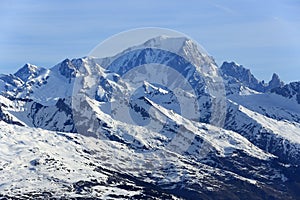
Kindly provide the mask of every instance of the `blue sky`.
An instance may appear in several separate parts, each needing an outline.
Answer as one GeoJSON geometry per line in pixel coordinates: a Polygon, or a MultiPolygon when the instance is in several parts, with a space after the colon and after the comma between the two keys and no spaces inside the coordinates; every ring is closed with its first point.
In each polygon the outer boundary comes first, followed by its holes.
{"type": "Polygon", "coordinates": [[[66,58],[75,58],[85,56],[102,41],[112,35],[129,29],[143,27],[160,27],[173,29],[187,34],[199,43],[214,57],[219,65],[224,61],[234,61],[250,69],[259,79],[269,80],[273,72],[278,73],[285,82],[300,80],[300,1],[294,0],[279,1],[231,0],[224,1],[210,0],[192,0],[188,1],[170,0],[149,0],[79,1],[18,1],[0,0],[0,73],[13,73],[27,62],[45,67],[50,67],[66,58]]]}

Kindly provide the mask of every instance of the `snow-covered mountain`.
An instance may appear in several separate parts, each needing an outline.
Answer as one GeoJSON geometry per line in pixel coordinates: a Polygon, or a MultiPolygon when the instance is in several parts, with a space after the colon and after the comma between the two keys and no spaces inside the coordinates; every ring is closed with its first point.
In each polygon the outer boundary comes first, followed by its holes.
{"type": "Polygon", "coordinates": [[[38,76],[46,70],[46,69],[45,69],[28,63],[26,64],[14,74],[15,76],[19,78],[23,81],[26,82],[30,79],[32,79],[38,76]]]}
{"type": "Polygon", "coordinates": [[[292,82],[290,83],[280,87],[274,88],[270,91],[272,92],[287,98],[289,99],[293,99],[296,100],[300,105],[300,82],[292,82]]]}
{"type": "Polygon", "coordinates": [[[13,75],[0,75],[0,197],[13,198],[86,198],[111,199],[289,199],[295,199],[299,196],[300,172],[300,122],[299,83],[285,84],[274,74],[271,81],[266,83],[255,78],[250,71],[239,65],[225,62],[219,69],[212,57],[188,38],[171,38],[163,36],[151,39],[140,45],[134,46],[110,58],[97,58],[87,57],[76,59],[67,59],[49,69],[40,68],[31,64],[27,64],[13,75]]]}
{"type": "Polygon", "coordinates": [[[284,84],[276,73],[273,74],[271,79],[267,84],[263,81],[258,80],[250,71],[250,70],[245,68],[241,65],[239,65],[234,62],[225,62],[221,65],[220,69],[223,75],[224,79],[228,80],[228,81],[231,85],[236,84],[240,86],[245,86],[249,88],[258,92],[266,92],[270,91],[275,88],[282,87],[284,84]]]}

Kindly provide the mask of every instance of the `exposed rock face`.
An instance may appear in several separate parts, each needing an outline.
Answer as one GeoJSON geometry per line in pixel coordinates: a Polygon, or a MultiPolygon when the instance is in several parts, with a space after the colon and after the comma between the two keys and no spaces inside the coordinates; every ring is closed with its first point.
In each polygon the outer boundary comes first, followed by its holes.
{"type": "Polygon", "coordinates": [[[272,92],[288,98],[290,99],[295,98],[299,105],[300,103],[300,82],[293,82],[276,88],[274,88],[270,91],[272,92]]]}
{"type": "Polygon", "coordinates": [[[259,81],[251,72],[250,70],[245,68],[241,65],[239,65],[233,62],[224,62],[220,68],[224,76],[224,78],[226,78],[230,77],[241,83],[245,86],[253,90],[260,92],[265,92],[270,91],[274,88],[283,86],[284,83],[280,80],[279,76],[275,73],[273,74],[272,78],[267,84],[263,81],[259,81]]]}

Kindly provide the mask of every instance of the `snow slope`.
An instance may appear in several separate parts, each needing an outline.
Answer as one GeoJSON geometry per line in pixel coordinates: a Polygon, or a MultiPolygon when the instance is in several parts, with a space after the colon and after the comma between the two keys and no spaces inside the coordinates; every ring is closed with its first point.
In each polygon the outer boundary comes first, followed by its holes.
{"type": "MultiPolygon", "coordinates": [[[[1,157],[0,162],[0,194],[9,197],[33,198],[38,197],[63,197],[67,198],[82,197],[92,197],[102,199],[154,198],[156,197],[169,199],[193,197],[198,198],[203,198],[212,191],[221,192],[227,187],[233,187],[232,182],[241,182],[262,192],[259,188],[266,186],[258,181],[244,177],[232,172],[216,168],[190,160],[185,156],[164,148],[160,148],[156,151],[142,152],[136,151],[121,143],[108,140],[101,140],[76,134],[55,132],[51,132],[41,129],[21,127],[0,122],[1,139],[0,144],[1,157]],[[226,177],[229,181],[219,181],[226,177]],[[201,187],[202,192],[194,189],[201,187]]],[[[229,145],[223,142],[223,146],[229,145]]]]}

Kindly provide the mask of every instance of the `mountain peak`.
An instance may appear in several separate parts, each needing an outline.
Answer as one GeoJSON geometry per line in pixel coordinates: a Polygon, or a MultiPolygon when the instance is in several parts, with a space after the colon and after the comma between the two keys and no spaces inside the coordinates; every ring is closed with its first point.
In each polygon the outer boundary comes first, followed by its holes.
{"type": "Polygon", "coordinates": [[[73,63],[74,62],[76,62],[79,66],[81,63],[82,59],[75,59],[71,60],[67,58],[60,63],[52,68],[53,71],[55,71],[68,79],[75,77],[76,72],[77,70],[73,63]]]}
{"type": "Polygon", "coordinates": [[[29,63],[27,63],[15,73],[15,75],[22,71],[27,71],[33,73],[40,67],[38,67],[29,63]]]}
{"type": "Polygon", "coordinates": [[[269,89],[271,90],[271,89],[283,86],[284,84],[276,73],[273,73],[272,77],[268,84],[269,89]]]}
{"type": "Polygon", "coordinates": [[[21,80],[25,82],[29,80],[31,78],[33,78],[40,74],[40,72],[44,71],[46,69],[30,64],[31,63],[26,63],[22,68],[17,71],[14,75],[21,79],[21,80]]]}
{"type": "Polygon", "coordinates": [[[244,68],[242,65],[238,65],[237,63],[233,62],[224,62],[220,68],[223,74],[224,75],[229,76],[234,78],[245,85],[246,86],[257,91],[262,91],[262,84],[258,81],[260,80],[256,79],[249,69],[244,68]]]}
{"type": "Polygon", "coordinates": [[[171,37],[163,35],[149,39],[141,45],[138,45],[137,48],[142,48],[140,47],[146,48],[144,47],[151,48],[157,48],[167,50],[174,53],[177,53],[182,49],[184,45],[189,39],[185,37],[171,37]]]}
{"type": "Polygon", "coordinates": [[[284,84],[276,73],[273,73],[271,80],[267,83],[263,81],[258,80],[251,72],[250,70],[234,62],[224,62],[220,68],[223,74],[223,76],[227,77],[231,77],[245,86],[256,91],[260,92],[264,92],[271,91],[273,88],[282,87],[284,84]]]}
{"type": "Polygon", "coordinates": [[[171,52],[180,54],[183,52],[187,52],[189,51],[194,52],[196,51],[201,53],[205,55],[209,54],[204,50],[205,49],[196,43],[192,40],[186,37],[172,37],[164,35],[161,35],[148,40],[141,45],[137,46],[137,48],[143,47],[155,48],[159,48],[170,51],[171,52]]]}

